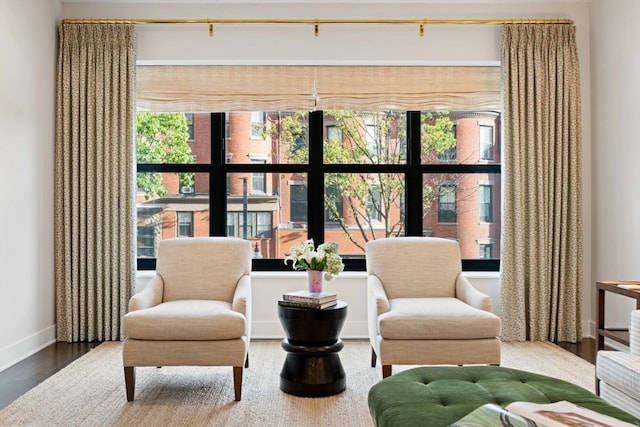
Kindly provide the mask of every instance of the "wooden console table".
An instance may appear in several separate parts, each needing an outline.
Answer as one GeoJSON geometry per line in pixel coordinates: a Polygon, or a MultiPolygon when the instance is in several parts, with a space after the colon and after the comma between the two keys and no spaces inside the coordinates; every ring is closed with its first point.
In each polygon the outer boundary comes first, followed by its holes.
{"type": "Polygon", "coordinates": [[[597,336],[596,338],[597,350],[604,350],[604,339],[608,338],[625,345],[629,346],[629,336],[628,329],[611,329],[605,327],[605,292],[609,292],[632,298],[636,300],[636,309],[640,309],[640,290],[628,289],[618,286],[626,284],[640,284],[640,281],[597,281],[597,336]]]}

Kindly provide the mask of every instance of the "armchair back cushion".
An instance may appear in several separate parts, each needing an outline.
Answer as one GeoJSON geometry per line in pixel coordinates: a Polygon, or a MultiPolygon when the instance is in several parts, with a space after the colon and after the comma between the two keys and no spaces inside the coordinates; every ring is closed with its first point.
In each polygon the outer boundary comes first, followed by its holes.
{"type": "Polygon", "coordinates": [[[455,297],[455,289],[456,279],[461,272],[461,261],[458,243],[449,239],[430,237],[399,237],[400,238],[374,240],[367,243],[367,272],[379,278],[389,299],[402,298],[416,298],[455,297]]]}
{"type": "Polygon", "coordinates": [[[159,244],[156,271],[162,278],[164,283],[163,302],[182,300],[212,300],[232,302],[237,283],[243,275],[251,275],[251,248],[245,240],[225,237],[213,238],[209,237],[201,238],[195,238],[162,240],[159,244]],[[203,264],[202,259],[208,260],[203,264]]]}

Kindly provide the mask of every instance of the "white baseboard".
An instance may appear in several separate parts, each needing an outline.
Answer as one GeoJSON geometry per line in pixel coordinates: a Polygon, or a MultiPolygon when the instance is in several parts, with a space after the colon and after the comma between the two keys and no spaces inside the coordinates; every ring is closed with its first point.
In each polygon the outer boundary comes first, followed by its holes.
{"type": "Polygon", "coordinates": [[[11,344],[4,347],[0,348],[0,372],[36,353],[46,347],[56,342],[56,328],[55,324],[42,330],[11,344]]]}
{"type": "Polygon", "coordinates": [[[582,332],[583,338],[594,338],[596,337],[596,333],[595,322],[593,321],[588,320],[582,322],[582,332]]]}

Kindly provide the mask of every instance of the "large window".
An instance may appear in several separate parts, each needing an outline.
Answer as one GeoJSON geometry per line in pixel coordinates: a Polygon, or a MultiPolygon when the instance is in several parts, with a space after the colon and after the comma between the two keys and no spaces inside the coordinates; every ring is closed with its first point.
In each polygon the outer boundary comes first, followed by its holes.
{"type": "MultiPolygon", "coordinates": [[[[488,222],[499,216],[500,165],[481,151],[483,128],[499,122],[499,113],[478,111],[381,111],[252,112],[206,113],[139,113],[138,118],[138,268],[155,268],[155,249],[159,240],[179,236],[233,236],[247,239],[261,252],[252,265],[255,270],[291,269],[282,262],[292,244],[310,237],[317,242],[336,240],[348,270],[364,270],[364,246],[368,240],[404,236],[434,236],[460,241],[464,270],[498,270],[500,230],[488,222]],[[194,141],[189,139],[192,127],[198,128],[194,141]]],[[[492,153],[499,142],[492,133],[492,153]]]]}

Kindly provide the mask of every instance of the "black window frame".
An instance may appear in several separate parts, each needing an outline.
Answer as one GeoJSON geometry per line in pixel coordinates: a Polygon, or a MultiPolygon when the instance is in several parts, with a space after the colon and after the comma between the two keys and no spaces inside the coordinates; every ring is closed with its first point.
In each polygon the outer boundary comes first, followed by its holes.
{"type": "MultiPolygon", "coordinates": [[[[399,173],[405,176],[405,236],[423,236],[422,176],[426,174],[501,174],[501,164],[463,164],[455,163],[421,164],[421,111],[407,111],[407,146],[406,161],[400,164],[323,164],[323,144],[325,127],[323,111],[310,111],[308,118],[309,161],[305,164],[231,164],[226,162],[225,146],[226,138],[226,114],[221,112],[211,112],[211,163],[183,164],[137,164],[137,173],[162,172],[177,173],[184,172],[207,173],[209,177],[209,236],[227,236],[227,175],[237,173],[297,173],[307,175],[307,234],[317,243],[323,242],[325,229],[324,176],[328,173],[399,173]]],[[[501,259],[462,259],[462,271],[499,271],[501,259]]],[[[291,267],[284,264],[283,259],[252,259],[252,271],[291,271],[291,267]]],[[[345,271],[366,271],[365,258],[344,258],[345,271]]],[[[137,270],[154,270],[156,259],[152,258],[137,258],[137,270]]]]}

